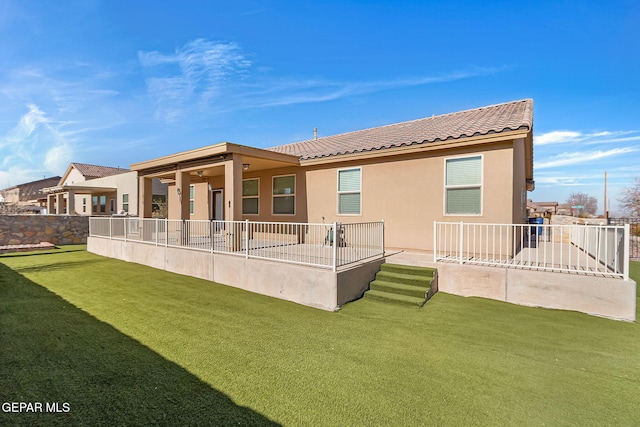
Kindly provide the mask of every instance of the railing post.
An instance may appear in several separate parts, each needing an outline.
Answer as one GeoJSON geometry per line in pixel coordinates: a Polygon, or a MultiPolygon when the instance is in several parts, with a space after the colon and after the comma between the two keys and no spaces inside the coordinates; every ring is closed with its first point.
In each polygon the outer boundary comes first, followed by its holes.
{"type": "Polygon", "coordinates": [[[623,275],[623,279],[627,282],[629,279],[629,264],[630,252],[629,254],[630,248],[630,225],[625,223],[624,228],[624,242],[623,275]]]}
{"type": "Polygon", "coordinates": [[[245,221],[245,259],[248,259],[249,255],[249,221],[247,218],[245,221]]]}
{"type": "Polygon", "coordinates": [[[109,238],[112,239],[112,217],[109,217],[109,238]]]}
{"type": "Polygon", "coordinates": [[[385,231],[384,220],[381,220],[381,227],[382,225],[381,236],[382,244],[381,246],[382,254],[384,257],[385,253],[385,231]]]}
{"type": "Polygon", "coordinates": [[[169,246],[168,245],[168,218],[165,218],[165,247],[169,246]]]}
{"type": "Polygon", "coordinates": [[[337,223],[333,222],[332,226],[333,242],[333,252],[332,256],[333,260],[332,261],[333,263],[332,268],[333,272],[337,272],[337,252],[338,240],[337,231],[338,233],[337,227],[337,223]]]}
{"type": "MultiPolygon", "coordinates": [[[[123,225],[124,231],[123,229],[124,237],[124,241],[127,242],[127,229],[128,231],[127,219],[125,216],[123,219],[123,225]]],[[[143,239],[144,241],[144,236],[143,239]]],[[[144,233],[144,230],[143,231],[144,233]]]]}
{"type": "Polygon", "coordinates": [[[459,233],[459,264],[462,265],[463,263],[463,247],[464,241],[463,239],[464,225],[462,221],[459,224],[460,228],[459,233]]]}
{"type": "Polygon", "coordinates": [[[434,219],[433,224],[433,262],[435,263],[437,259],[437,223],[434,219]]]}

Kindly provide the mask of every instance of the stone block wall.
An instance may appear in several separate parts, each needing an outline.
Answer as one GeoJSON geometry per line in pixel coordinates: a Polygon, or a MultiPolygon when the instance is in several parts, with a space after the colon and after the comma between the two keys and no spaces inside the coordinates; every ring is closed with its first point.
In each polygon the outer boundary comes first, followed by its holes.
{"type": "Polygon", "coordinates": [[[38,244],[42,242],[47,242],[56,245],[85,244],[89,233],[89,216],[45,215],[0,215],[0,246],[11,245],[17,245],[38,244]]]}

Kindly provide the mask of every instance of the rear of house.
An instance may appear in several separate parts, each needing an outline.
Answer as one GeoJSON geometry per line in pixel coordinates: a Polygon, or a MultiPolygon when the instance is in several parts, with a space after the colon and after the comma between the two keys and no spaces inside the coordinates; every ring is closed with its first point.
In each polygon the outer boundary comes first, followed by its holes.
{"type": "Polygon", "coordinates": [[[533,101],[528,99],[470,110],[288,144],[265,150],[228,143],[222,143],[131,165],[140,176],[140,211],[146,218],[151,214],[150,179],[157,178],[168,184],[168,218],[265,221],[307,223],[339,223],[385,221],[385,247],[418,251],[433,250],[433,221],[457,221],[491,223],[522,223],[526,218],[527,191],[533,190],[533,101]]]}

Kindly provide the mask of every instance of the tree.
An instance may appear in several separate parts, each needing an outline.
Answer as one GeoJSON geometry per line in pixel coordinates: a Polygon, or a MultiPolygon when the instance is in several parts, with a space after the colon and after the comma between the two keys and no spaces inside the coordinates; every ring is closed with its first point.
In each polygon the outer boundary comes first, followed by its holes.
{"type": "Polygon", "coordinates": [[[640,217],[640,177],[635,177],[633,185],[622,190],[622,195],[619,200],[621,209],[628,215],[632,217],[640,217]]]}
{"type": "Polygon", "coordinates": [[[578,215],[582,215],[586,214],[595,215],[597,208],[597,199],[594,197],[587,194],[580,192],[575,193],[571,193],[566,202],[572,206],[584,206],[580,208],[576,208],[578,215]]]}

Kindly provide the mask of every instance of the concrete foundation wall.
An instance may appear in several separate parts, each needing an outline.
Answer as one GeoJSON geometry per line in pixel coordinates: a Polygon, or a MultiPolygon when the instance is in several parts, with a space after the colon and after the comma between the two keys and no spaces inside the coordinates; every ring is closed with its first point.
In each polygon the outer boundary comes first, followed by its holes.
{"type": "Polygon", "coordinates": [[[273,261],[257,259],[177,248],[158,246],[128,241],[112,240],[96,237],[89,237],[87,245],[88,251],[100,255],[145,265],[176,273],[204,279],[320,309],[331,311],[337,310],[341,305],[358,298],[365,292],[383,260],[381,259],[361,264],[339,272],[273,261]]]}
{"type": "Polygon", "coordinates": [[[636,284],[633,280],[626,281],[619,279],[527,270],[441,263],[437,263],[439,278],[439,291],[462,296],[477,296],[521,305],[578,311],[589,314],[619,320],[636,321],[636,284]]]}

